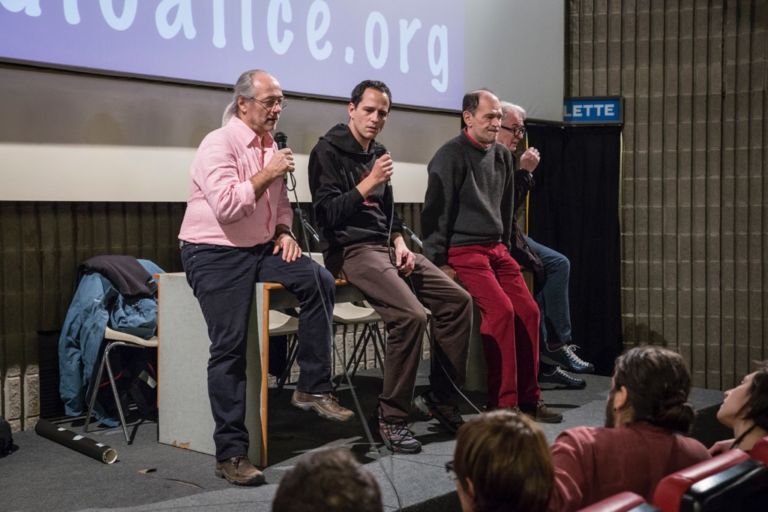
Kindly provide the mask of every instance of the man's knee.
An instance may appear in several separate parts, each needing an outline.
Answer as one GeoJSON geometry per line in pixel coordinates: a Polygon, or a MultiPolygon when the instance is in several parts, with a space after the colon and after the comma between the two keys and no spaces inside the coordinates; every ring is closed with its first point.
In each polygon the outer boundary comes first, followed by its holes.
{"type": "Polygon", "coordinates": [[[570,263],[569,259],[565,256],[558,253],[558,258],[554,261],[553,268],[554,272],[564,273],[568,275],[570,271],[570,263]]]}
{"type": "Polygon", "coordinates": [[[399,316],[401,323],[415,327],[419,329],[426,329],[428,321],[428,316],[426,310],[420,306],[418,307],[407,311],[403,311],[399,316]]]}
{"type": "Polygon", "coordinates": [[[327,290],[335,288],[335,280],[331,273],[324,267],[320,265],[315,262],[312,262],[313,270],[316,276],[318,276],[318,280],[322,289],[327,290]]]}

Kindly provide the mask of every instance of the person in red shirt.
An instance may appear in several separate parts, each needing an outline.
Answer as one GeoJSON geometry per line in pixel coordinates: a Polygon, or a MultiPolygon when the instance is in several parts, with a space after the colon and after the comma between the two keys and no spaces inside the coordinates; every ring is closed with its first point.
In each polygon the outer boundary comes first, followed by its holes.
{"type": "Polygon", "coordinates": [[[710,458],[708,451],[699,441],[686,436],[692,425],[695,413],[693,407],[687,402],[691,385],[690,376],[681,356],[671,350],[655,346],[640,346],[629,350],[617,359],[606,407],[606,427],[578,427],[567,430],[560,434],[551,448],[555,473],[555,484],[548,509],[557,512],[576,510],[623,491],[631,491],[651,501],[657,483],[665,476],[681,469],[710,458]]]}

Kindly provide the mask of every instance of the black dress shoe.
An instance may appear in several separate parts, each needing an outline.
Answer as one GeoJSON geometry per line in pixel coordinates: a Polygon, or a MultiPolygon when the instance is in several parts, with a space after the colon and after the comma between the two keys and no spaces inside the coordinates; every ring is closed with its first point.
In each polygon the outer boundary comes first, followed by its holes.
{"type": "Polygon", "coordinates": [[[554,384],[569,389],[584,389],[586,386],[586,382],[584,379],[573,376],[558,366],[552,366],[545,369],[543,367],[539,374],[538,379],[539,383],[543,383],[554,384]]]}

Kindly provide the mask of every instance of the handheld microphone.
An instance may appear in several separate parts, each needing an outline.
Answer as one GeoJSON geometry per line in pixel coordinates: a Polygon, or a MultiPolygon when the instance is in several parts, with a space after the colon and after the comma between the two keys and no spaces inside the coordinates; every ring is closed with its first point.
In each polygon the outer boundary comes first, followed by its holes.
{"type": "MultiPolygon", "coordinates": [[[[287,135],[283,132],[279,131],[281,132],[277,132],[272,136],[275,141],[279,150],[285,149],[287,146],[287,135]]],[[[291,186],[288,187],[289,191],[295,188],[295,179],[291,172],[291,186]]],[[[288,179],[289,172],[283,175],[284,180],[287,184],[289,177],[288,179]]]]}
{"type": "Polygon", "coordinates": [[[402,226],[403,231],[408,235],[411,239],[419,248],[423,248],[423,243],[420,239],[407,225],[403,223],[402,226]]]}
{"type": "MultiPolygon", "coordinates": [[[[381,145],[377,145],[374,149],[374,154],[376,158],[377,159],[387,154],[389,154],[389,152],[385,147],[381,145]]],[[[392,186],[391,183],[391,179],[388,179],[385,185],[385,186],[390,188],[390,190],[392,186]]]]}
{"type": "Polygon", "coordinates": [[[276,132],[273,137],[277,145],[279,151],[280,150],[285,149],[287,146],[287,135],[283,132],[276,132]]]}

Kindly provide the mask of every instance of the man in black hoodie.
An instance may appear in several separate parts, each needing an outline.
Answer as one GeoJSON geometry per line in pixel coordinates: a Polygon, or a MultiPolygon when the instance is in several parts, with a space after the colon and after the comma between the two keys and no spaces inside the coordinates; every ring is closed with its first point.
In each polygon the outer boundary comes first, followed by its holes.
{"type": "Polygon", "coordinates": [[[319,141],[309,156],[309,180],[316,216],[328,245],[324,254],[326,267],[336,276],[342,276],[359,289],[384,321],[388,329],[383,388],[376,415],[378,433],[388,448],[395,452],[412,453],[420,451],[421,445],[407,426],[422,343],[428,321],[425,305],[431,311],[434,337],[429,391],[413,400],[417,408],[435,418],[453,434],[462,423],[449,378],[459,385],[464,382],[468,340],[471,326],[471,300],[469,294],[425,258],[408,250],[402,235],[402,223],[394,211],[393,193],[389,180],[393,172],[393,162],[385,147],[374,140],[388,119],[391,103],[391,92],[383,82],[363,81],[354,88],[348,105],[349,123],[333,126],[319,141]]]}

